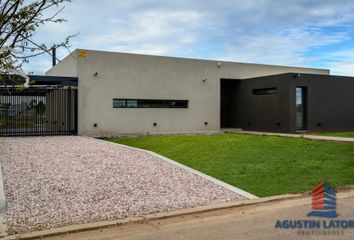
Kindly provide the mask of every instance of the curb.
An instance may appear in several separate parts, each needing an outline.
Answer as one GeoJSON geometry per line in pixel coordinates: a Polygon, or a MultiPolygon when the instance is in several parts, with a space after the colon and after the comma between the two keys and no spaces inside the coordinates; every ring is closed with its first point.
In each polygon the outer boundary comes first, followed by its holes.
{"type": "Polygon", "coordinates": [[[101,138],[120,137],[128,137],[157,136],[167,136],[186,135],[211,135],[220,134],[224,132],[220,130],[216,130],[214,131],[199,131],[179,132],[146,132],[128,133],[108,134],[88,134],[84,136],[95,138],[101,138]]]}
{"type": "Polygon", "coordinates": [[[312,140],[324,141],[329,142],[334,142],[349,143],[354,144],[354,138],[336,137],[321,136],[311,135],[303,135],[304,140],[305,139],[312,140]]]}
{"type": "Polygon", "coordinates": [[[296,134],[285,133],[267,132],[250,131],[238,130],[226,129],[222,131],[225,133],[230,133],[243,134],[247,135],[264,136],[274,136],[283,137],[296,138],[300,138],[304,135],[296,134]]]}
{"type": "Polygon", "coordinates": [[[329,142],[349,143],[354,144],[354,138],[342,137],[323,136],[319,135],[299,134],[276,133],[270,132],[262,132],[252,131],[234,130],[230,130],[226,129],[222,131],[225,133],[245,134],[245,135],[266,136],[276,136],[280,137],[297,138],[303,138],[309,140],[313,140],[329,142]]]}
{"type": "Polygon", "coordinates": [[[120,220],[106,221],[78,225],[74,225],[51,229],[28,233],[11,235],[1,238],[1,240],[35,239],[39,238],[62,235],[64,234],[71,233],[87,231],[118,226],[129,224],[144,223],[149,221],[166,219],[175,217],[184,216],[209,212],[226,209],[242,207],[277,201],[281,201],[301,198],[306,196],[303,194],[287,194],[277,196],[253,199],[236,201],[237,202],[231,202],[212,205],[179,210],[167,213],[165,212],[147,215],[143,217],[137,217],[124,219],[120,220]]]}
{"type": "MultiPolygon", "coordinates": [[[[175,217],[179,217],[210,212],[220,210],[257,205],[279,201],[294,200],[309,197],[309,192],[299,194],[288,194],[262,198],[245,200],[211,205],[179,210],[172,212],[165,212],[147,215],[143,217],[128,218],[120,220],[106,221],[78,225],[74,225],[58,228],[22,234],[10,235],[0,239],[2,240],[34,239],[61,235],[70,233],[81,232],[119,226],[123,225],[141,223],[145,223],[150,221],[167,219],[175,217]]],[[[354,185],[349,185],[338,188],[343,190],[344,195],[343,199],[354,196],[354,185]]]]}
{"type": "Polygon", "coordinates": [[[156,153],[151,151],[133,147],[117,143],[99,139],[88,137],[86,137],[97,141],[113,144],[126,148],[143,152],[156,157],[167,162],[185,170],[210,181],[231,191],[245,197],[249,199],[257,199],[258,197],[250,193],[238,188],[219,180],[201,172],[184,165],[177,162],[173,160],[156,153]]]}

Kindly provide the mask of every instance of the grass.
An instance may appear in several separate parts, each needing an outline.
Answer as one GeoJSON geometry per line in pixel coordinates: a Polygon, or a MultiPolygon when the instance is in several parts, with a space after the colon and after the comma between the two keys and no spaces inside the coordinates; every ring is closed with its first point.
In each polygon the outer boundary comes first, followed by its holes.
{"type": "Polygon", "coordinates": [[[354,144],[308,140],[301,138],[289,138],[273,136],[257,136],[229,133],[231,134],[203,135],[153,136],[128,138],[106,138],[106,140],[153,151],[242,189],[258,196],[269,196],[281,194],[305,192],[310,190],[321,181],[328,180],[334,187],[354,183],[354,144]]]}
{"type": "Polygon", "coordinates": [[[314,135],[327,136],[341,137],[345,137],[354,138],[354,132],[339,132],[335,133],[314,133],[314,135]]]}

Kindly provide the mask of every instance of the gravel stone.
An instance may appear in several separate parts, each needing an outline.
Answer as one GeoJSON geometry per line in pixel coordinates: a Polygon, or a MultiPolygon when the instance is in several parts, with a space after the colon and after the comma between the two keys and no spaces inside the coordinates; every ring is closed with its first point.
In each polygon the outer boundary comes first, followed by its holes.
{"type": "Polygon", "coordinates": [[[160,212],[168,212],[180,209],[244,199],[246,198],[210,181],[152,155],[144,152],[85,137],[73,136],[45,137],[5,138],[0,139],[0,158],[3,174],[5,195],[7,204],[7,221],[10,234],[21,233],[58,227],[74,224],[80,224],[108,220],[120,219],[160,212]]]}

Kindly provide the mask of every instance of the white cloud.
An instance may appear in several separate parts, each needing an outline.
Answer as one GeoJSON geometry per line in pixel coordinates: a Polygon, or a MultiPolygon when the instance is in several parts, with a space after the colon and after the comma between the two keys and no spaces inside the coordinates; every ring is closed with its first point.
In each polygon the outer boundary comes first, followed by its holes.
{"type": "Polygon", "coordinates": [[[134,52],[153,54],[169,54],[172,52],[180,51],[187,46],[195,43],[198,36],[193,32],[191,28],[195,28],[200,22],[203,17],[202,15],[196,12],[190,11],[181,12],[177,11],[168,12],[164,11],[145,11],[129,15],[126,20],[117,19],[113,19],[111,24],[107,28],[109,29],[102,29],[102,33],[95,36],[89,36],[80,44],[82,49],[86,46],[90,46],[90,48],[119,51],[134,52]]]}
{"type": "MultiPolygon", "coordinates": [[[[208,1],[200,0],[191,1],[183,0],[139,0],[123,1],[107,0],[95,1],[75,0],[67,6],[63,13],[63,17],[67,19],[68,23],[46,26],[38,34],[38,39],[48,43],[62,39],[67,35],[80,31],[80,35],[73,40],[73,49],[80,48],[152,54],[194,57],[199,58],[221,58],[227,60],[231,60],[272,64],[315,66],[324,66],[339,69],[339,71],[354,74],[354,70],[350,70],[350,66],[354,57],[345,61],[338,61],[339,57],[333,53],[338,46],[344,47],[354,37],[354,2],[350,0],[335,1],[327,0],[318,1],[302,0],[297,1],[287,0],[280,1],[270,0],[255,0],[251,1],[235,0],[212,0],[208,1]]],[[[39,61],[44,66],[50,66],[50,58],[46,57],[32,61],[34,70],[40,72],[43,68],[38,69],[39,61]]],[[[68,53],[59,50],[58,56],[63,57],[68,53]]]]}
{"type": "Polygon", "coordinates": [[[311,48],[317,48],[338,43],[348,39],[349,37],[345,32],[341,32],[328,35],[323,34],[317,29],[294,29],[283,31],[276,34],[260,34],[249,36],[243,36],[234,39],[234,42],[226,43],[224,51],[220,54],[216,54],[216,58],[219,55],[222,59],[226,59],[238,61],[272,64],[306,66],[310,65],[319,58],[316,56],[309,55],[308,52],[311,48]]]}
{"type": "Polygon", "coordinates": [[[354,76],[354,53],[353,49],[345,49],[347,50],[342,50],[329,53],[326,57],[327,57],[327,66],[331,68],[331,73],[335,75],[352,76],[354,76]]]}

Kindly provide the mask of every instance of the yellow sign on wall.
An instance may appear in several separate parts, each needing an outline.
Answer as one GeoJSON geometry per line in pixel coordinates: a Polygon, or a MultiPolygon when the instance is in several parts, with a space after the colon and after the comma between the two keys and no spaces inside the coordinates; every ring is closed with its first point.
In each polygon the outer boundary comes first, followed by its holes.
{"type": "Polygon", "coordinates": [[[79,51],[78,54],[78,56],[83,58],[86,57],[88,56],[86,55],[88,55],[86,51],[79,51]]]}

